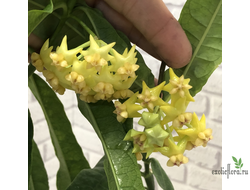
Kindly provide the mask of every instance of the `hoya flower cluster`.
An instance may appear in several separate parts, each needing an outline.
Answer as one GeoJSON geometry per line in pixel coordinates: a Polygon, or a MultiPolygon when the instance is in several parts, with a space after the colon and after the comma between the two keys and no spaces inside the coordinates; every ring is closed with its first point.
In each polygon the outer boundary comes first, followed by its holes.
{"type": "Polygon", "coordinates": [[[159,152],[169,158],[167,165],[172,166],[176,165],[179,166],[188,162],[188,158],[183,155],[186,150],[190,150],[198,146],[206,146],[208,141],[213,138],[211,129],[206,129],[205,115],[203,115],[200,121],[195,113],[186,112],[186,109],[190,101],[194,101],[193,97],[189,94],[189,89],[192,88],[189,84],[190,79],[184,79],[184,76],[178,77],[170,67],[170,78],[169,83],[165,85],[165,81],[153,88],[149,88],[143,81],[143,88],[141,93],[137,92],[123,103],[123,104],[118,101],[115,102],[116,110],[113,112],[117,114],[117,120],[122,123],[126,118],[141,117],[138,123],[144,127],[144,131],[137,131],[133,129],[129,130],[124,139],[126,141],[133,141],[133,150],[138,160],[142,159],[142,153],[146,153],[146,158],[153,152],[159,152]],[[165,91],[169,92],[171,99],[170,103],[165,103],[160,97],[160,92],[165,91]],[[175,130],[178,135],[173,137],[173,131],[175,130]],[[145,109],[141,114],[137,111],[145,109]]]}
{"type": "Polygon", "coordinates": [[[40,73],[41,71],[52,88],[52,89],[60,94],[64,94],[65,89],[73,90],[80,95],[80,99],[89,103],[94,103],[100,100],[127,99],[123,104],[119,101],[115,101],[115,113],[119,122],[123,122],[128,118],[140,117],[139,124],[145,127],[143,131],[129,130],[124,139],[124,141],[133,141],[133,150],[138,160],[142,159],[142,153],[146,153],[147,158],[153,152],[159,152],[169,158],[167,165],[171,166],[184,164],[188,162],[188,158],[183,155],[186,150],[190,150],[198,146],[206,146],[208,141],[213,138],[211,129],[206,129],[205,115],[199,120],[195,113],[185,112],[189,102],[194,100],[188,90],[192,88],[189,84],[190,79],[184,79],[184,76],[178,77],[171,68],[169,69],[170,79],[167,85],[165,81],[153,88],[149,88],[144,81],[142,84],[143,88],[141,93],[138,92],[134,93],[129,89],[137,77],[135,72],[140,67],[136,64],[137,60],[134,46],[129,50],[126,48],[122,55],[112,48],[116,43],[107,44],[100,40],[95,40],[90,34],[90,41],[77,47],[68,51],[66,35],[62,40],[61,45],[57,47],[56,51],[52,51],[53,47],[49,47],[49,39],[45,42],[40,51],[40,54],[34,53],[31,56],[32,63],[40,73]],[[159,97],[162,91],[169,92],[171,99],[170,103],[164,101],[159,97]],[[148,111],[137,112],[144,109],[148,111]],[[175,130],[177,136],[173,136],[175,130]]]}
{"type": "Polygon", "coordinates": [[[95,40],[90,34],[90,41],[74,49],[68,50],[66,35],[63,39],[60,46],[54,51],[52,51],[53,47],[49,47],[49,39],[45,42],[40,51],[40,55],[34,52],[31,56],[32,63],[38,71],[43,73],[47,81],[52,87],[52,89],[60,94],[64,94],[65,89],[73,90],[80,95],[80,99],[89,103],[94,103],[100,100],[109,100],[120,98],[128,98],[134,93],[128,89],[132,85],[136,78],[135,72],[139,67],[136,63],[137,60],[134,45],[129,52],[126,48],[122,55],[112,48],[116,43],[107,44],[100,40],[95,40]],[[83,48],[88,48],[87,50],[83,50],[83,48]]]}

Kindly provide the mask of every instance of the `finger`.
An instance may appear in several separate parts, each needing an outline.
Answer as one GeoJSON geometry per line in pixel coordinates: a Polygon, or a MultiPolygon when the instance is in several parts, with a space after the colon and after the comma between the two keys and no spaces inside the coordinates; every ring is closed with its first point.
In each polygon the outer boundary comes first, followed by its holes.
{"type": "MultiPolygon", "coordinates": [[[[173,16],[161,0],[142,0],[144,1],[136,0],[122,0],[118,1],[110,0],[106,0],[107,3],[114,9],[128,19],[129,22],[138,29],[138,30],[152,46],[163,61],[167,63],[170,67],[179,68],[185,66],[189,61],[191,57],[192,53],[192,49],[190,44],[185,34],[177,20],[173,16]]],[[[141,38],[139,43],[143,43],[143,38],[141,38]]]]}
{"type": "MultiPolygon", "coordinates": [[[[37,36],[32,33],[31,33],[28,38],[28,46],[32,48],[35,52],[39,52],[40,49],[43,43],[43,41],[37,36]]],[[[28,55],[28,60],[29,64],[31,60],[30,58],[31,56],[29,52],[28,55]]]]}
{"type": "Polygon", "coordinates": [[[123,32],[130,40],[132,42],[150,54],[154,57],[160,60],[161,59],[159,55],[157,54],[155,50],[152,46],[147,40],[136,27],[134,27],[132,23],[129,21],[122,15],[117,12],[113,9],[107,4],[103,1],[95,1],[95,3],[91,0],[90,1],[88,0],[88,4],[102,11],[102,12],[104,16],[111,24],[114,28],[123,32]]]}
{"type": "Polygon", "coordinates": [[[43,45],[43,41],[37,36],[35,34],[31,33],[28,38],[28,44],[32,49],[33,47],[34,51],[39,51],[42,45],[43,45]]]}

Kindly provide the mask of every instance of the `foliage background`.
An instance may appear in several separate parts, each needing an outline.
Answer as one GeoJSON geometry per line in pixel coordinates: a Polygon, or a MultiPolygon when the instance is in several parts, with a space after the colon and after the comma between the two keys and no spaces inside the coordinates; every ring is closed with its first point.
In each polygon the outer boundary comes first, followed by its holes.
{"type": "MultiPolygon", "coordinates": [[[[154,153],[151,157],[155,157],[159,160],[172,181],[175,189],[188,189],[192,190],[215,189],[221,189],[221,176],[212,176],[211,171],[214,169],[220,169],[221,163],[221,65],[212,75],[203,89],[195,98],[196,102],[191,104],[188,109],[197,112],[198,117],[201,117],[201,113],[205,113],[207,120],[207,125],[214,130],[214,140],[209,143],[206,149],[200,148],[187,153],[190,163],[179,168],[175,167],[174,168],[164,167],[166,163],[167,159],[159,154],[154,153]]],[[[101,144],[91,125],[88,122],[80,113],[77,107],[77,101],[74,93],[67,90],[64,96],[59,96],[65,108],[66,113],[72,125],[76,137],[83,150],[84,154],[89,161],[91,167],[93,167],[104,154],[102,148],[101,144]]],[[[56,175],[59,165],[57,160],[50,140],[46,122],[43,116],[42,110],[29,91],[29,108],[31,112],[34,125],[34,138],[37,143],[47,170],[49,178],[50,189],[52,190],[56,189],[56,175]]],[[[186,0],[164,0],[164,2],[177,19],[186,0]]],[[[157,77],[160,64],[159,60],[156,60],[141,50],[139,50],[148,66],[148,67],[152,69],[153,74],[157,77]]]]}

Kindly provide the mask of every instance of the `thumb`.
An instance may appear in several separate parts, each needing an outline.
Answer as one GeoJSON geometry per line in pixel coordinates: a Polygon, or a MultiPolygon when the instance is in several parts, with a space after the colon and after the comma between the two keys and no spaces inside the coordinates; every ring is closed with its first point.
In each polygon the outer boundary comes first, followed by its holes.
{"type": "Polygon", "coordinates": [[[117,0],[105,0],[106,3],[129,20],[141,33],[145,38],[152,46],[155,50],[159,57],[169,66],[175,68],[179,68],[185,66],[190,61],[192,54],[192,49],[189,41],[185,33],[178,22],[173,16],[162,1],[162,0],[123,0],[115,1],[117,0]]]}

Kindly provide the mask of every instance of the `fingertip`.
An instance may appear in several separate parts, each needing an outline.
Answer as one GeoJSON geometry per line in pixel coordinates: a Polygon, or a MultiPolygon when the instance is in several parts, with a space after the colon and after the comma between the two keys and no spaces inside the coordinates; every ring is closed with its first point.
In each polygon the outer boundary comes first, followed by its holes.
{"type": "Polygon", "coordinates": [[[169,67],[174,68],[176,69],[181,68],[187,65],[190,61],[192,57],[192,47],[189,41],[184,44],[185,47],[179,49],[183,49],[181,50],[176,52],[174,57],[163,58],[163,60],[169,67]]]}
{"type": "Polygon", "coordinates": [[[167,65],[172,68],[179,68],[183,67],[188,64],[191,59],[192,55],[192,47],[184,31],[178,21],[174,19],[169,22],[168,26],[159,33],[154,39],[153,45],[156,47],[156,52],[167,65]]]}

